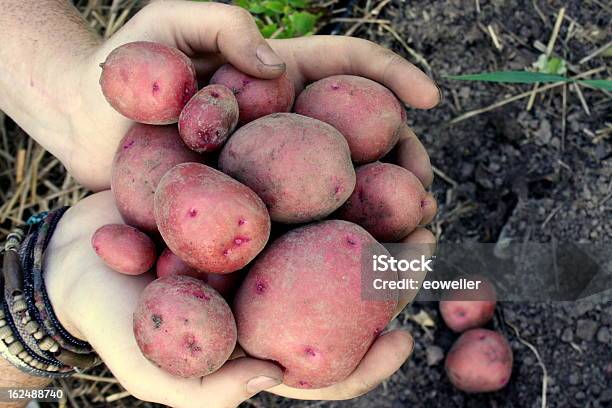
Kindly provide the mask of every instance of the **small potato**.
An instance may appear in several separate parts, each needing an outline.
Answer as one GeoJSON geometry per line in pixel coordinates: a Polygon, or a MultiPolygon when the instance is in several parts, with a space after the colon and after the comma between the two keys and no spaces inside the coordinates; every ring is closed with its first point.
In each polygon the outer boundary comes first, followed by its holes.
{"type": "Polygon", "coordinates": [[[262,199],[267,206],[272,220],[284,223],[301,223],[324,218],[338,208],[349,197],[355,186],[355,173],[350,160],[350,153],[346,141],[334,128],[320,121],[300,115],[288,113],[280,113],[266,116],[244,126],[232,135],[222,151],[219,160],[221,170],[252,188],[262,199]]]}
{"type": "Polygon", "coordinates": [[[111,52],[103,64],[100,82],[103,94],[112,107],[126,117],[137,122],[158,125],[176,123],[182,110],[185,105],[197,91],[197,83],[194,65],[188,57],[177,49],[159,43],[139,41],[122,45],[111,52]]]}
{"type": "MultiPolygon", "coordinates": [[[[392,318],[398,300],[373,300],[362,296],[362,260],[372,259],[372,254],[386,251],[362,228],[346,221],[330,220],[301,227],[282,236],[264,250],[251,267],[235,298],[234,307],[240,344],[248,354],[261,359],[275,361],[285,368],[284,383],[290,387],[303,388],[322,388],[344,380],[356,367],[373,342],[392,318]]],[[[389,273],[388,279],[397,279],[397,273],[389,273]]]]}
{"type": "Polygon", "coordinates": [[[130,275],[137,275],[145,273],[153,267],[156,257],[156,249],[152,240],[145,234],[130,226],[122,224],[109,224],[99,228],[92,236],[92,246],[96,253],[109,267],[118,272],[130,275]]]}
{"type": "Polygon", "coordinates": [[[225,64],[218,69],[211,79],[210,83],[224,85],[233,91],[239,106],[239,123],[244,124],[269,114],[280,112],[290,112],[295,98],[295,90],[292,82],[284,72],[280,77],[273,79],[259,79],[246,74],[238,70],[230,64],[225,64]]]}
{"type": "Polygon", "coordinates": [[[446,357],[445,367],[449,379],[454,386],[463,391],[470,393],[489,392],[496,391],[506,386],[512,373],[513,353],[507,340],[500,334],[494,331],[483,329],[471,329],[462,334],[454,344],[446,357]]]}
{"type": "Polygon", "coordinates": [[[169,276],[155,280],[149,284],[141,294],[133,319],[134,334],[139,347],[145,357],[160,368],[173,375],[185,378],[198,378],[214,372],[227,361],[235,347],[237,334],[235,322],[230,308],[224,299],[214,290],[203,282],[189,276],[169,276]]]}
{"type": "Polygon", "coordinates": [[[190,276],[201,280],[206,283],[221,294],[226,299],[230,299],[241,280],[243,274],[240,271],[227,274],[215,274],[202,272],[189,266],[171,251],[167,247],[157,260],[156,271],[158,278],[169,276],[182,275],[190,276]]]}
{"type": "Polygon", "coordinates": [[[184,108],[179,119],[179,132],[186,145],[191,149],[199,153],[218,150],[225,142],[237,124],[239,112],[238,104],[231,90],[222,85],[209,85],[197,92],[184,108]]]}
{"type": "Polygon", "coordinates": [[[333,126],[342,133],[347,140],[350,148],[353,161],[358,164],[373,162],[381,158],[391,150],[398,140],[401,126],[406,120],[404,108],[391,91],[376,82],[362,77],[346,75],[334,75],[320,80],[310,85],[297,97],[294,112],[321,120],[333,126]]]}
{"type": "Polygon", "coordinates": [[[148,232],[157,232],[154,214],[154,194],[160,179],[168,170],[180,163],[202,161],[202,157],[188,149],[181,140],[175,126],[156,126],[140,124],[134,124],[121,141],[116,151],[112,167],[111,182],[111,188],[114,194],[118,210],[126,223],[148,232]]]}
{"type": "Polygon", "coordinates": [[[456,332],[462,332],[468,329],[479,327],[484,325],[491,320],[495,313],[496,301],[496,293],[493,285],[487,279],[480,277],[471,279],[481,281],[478,290],[454,290],[449,292],[445,292],[442,299],[439,304],[440,313],[444,321],[449,328],[456,332]]]}
{"type": "Polygon", "coordinates": [[[361,166],[356,169],[356,184],[355,189],[347,201],[338,211],[338,218],[357,223],[363,227],[379,241],[390,242],[398,241],[413,231],[422,219],[422,204],[426,193],[419,179],[409,171],[394,164],[376,162],[361,166]]]}
{"type": "Polygon", "coordinates": [[[196,278],[200,278],[204,273],[188,265],[170,250],[167,247],[158,258],[156,266],[156,274],[158,278],[180,275],[190,276],[196,278]]]}
{"type": "Polygon", "coordinates": [[[169,249],[190,266],[201,271],[211,273],[229,273],[241,269],[253,259],[264,247],[269,237],[271,226],[269,215],[263,202],[251,189],[217,170],[199,163],[185,163],[176,166],[166,173],[159,183],[155,196],[155,216],[159,230],[169,249]]]}

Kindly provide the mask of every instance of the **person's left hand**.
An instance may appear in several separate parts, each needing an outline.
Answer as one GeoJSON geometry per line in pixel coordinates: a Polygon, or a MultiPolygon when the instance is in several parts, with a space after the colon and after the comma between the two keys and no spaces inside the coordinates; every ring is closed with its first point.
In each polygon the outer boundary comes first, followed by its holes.
{"type": "MultiPolygon", "coordinates": [[[[109,39],[90,52],[74,70],[78,77],[78,102],[71,101],[71,148],[67,151],[55,152],[75,178],[91,190],[102,190],[109,187],[111,165],[116,146],[132,122],[114,111],[104,98],[99,85],[101,70],[99,66],[113,49],[125,43],[135,41],[155,41],[179,48],[194,60],[199,77],[206,78],[223,62],[230,62],[241,70],[256,77],[267,78],[276,77],[286,70],[298,92],[308,83],[336,74],[349,74],[367,77],[388,87],[405,103],[416,108],[431,108],[438,104],[440,98],[438,89],[432,80],[412,64],[393,52],[363,39],[339,36],[313,36],[284,40],[264,40],[250,14],[242,8],[212,2],[202,3],[187,1],[158,1],[146,6],[109,39]]],[[[410,139],[406,144],[406,156],[411,159],[408,167],[419,177],[425,186],[431,183],[433,176],[427,153],[412,131],[406,127],[404,137],[410,139]]]]}
{"type": "Polygon", "coordinates": [[[151,274],[136,276],[123,275],[108,268],[96,254],[91,245],[91,237],[97,228],[110,223],[122,223],[111,192],[105,191],[88,197],[70,209],[61,219],[45,254],[44,269],[47,291],[58,318],[70,333],[91,343],[100,356],[123,386],[137,398],[177,407],[200,407],[203,403],[212,408],[236,406],[263,389],[291,398],[336,400],[353,398],[370,390],[396,371],[410,355],[413,345],[412,336],[403,330],[394,330],[379,336],[357,368],[346,380],[327,388],[315,390],[301,390],[280,385],[270,388],[282,380],[282,369],[271,362],[244,357],[229,361],[216,372],[206,377],[189,380],[171,376],[146,359],[139,350],[132,330],[132,317],[141,291],[154,279],[151,274]],[[255,377],[261,380],[250,383],[255,377]]]}

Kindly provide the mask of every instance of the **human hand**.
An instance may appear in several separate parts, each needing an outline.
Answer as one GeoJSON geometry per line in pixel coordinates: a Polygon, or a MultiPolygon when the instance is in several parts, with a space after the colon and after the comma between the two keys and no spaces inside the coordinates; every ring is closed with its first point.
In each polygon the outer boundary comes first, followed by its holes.
{"type": "MultiPolygon", "coordinates": [[[[350,74],[368,77],[390,88],[407,104],[417,108],[431,108],[439,102],[438,88],[423,72],[393,52],[365,40],[338,36],[314,36],[285,40],[264,41],[249,13],[240,8],[217,3],[200,3],[184,1],[159,1],[145,7],[114,35],[84,58],[78,70],[80,102],[71,114],[74,145],[68,154],[58,155],[76,179],[91,189],[100,190],[109,187],[111,165],[116,146],[130,125],[130,121],[113,110],[104,98],[98,82],[101,72],[99,65],[113,49],[125,43],[139,40],[160,42],[179,48],[194,60],[199,77],[206,78],[221,64],[228,61],[240,69],[254,76],[268,78],[280,75],[286,70],[299,92],[307,83],[335,74],[350,74]]],[[[406,155],[411,157],[409,168],[427,185],[433,177],[426,152],[414,134],[406,127],[404,137],[411,140],[406,145],[406,155]]]]}
{"type": "MultiPolygon", "coordinates": [[[[408,333],[398,330],[384,334],[377,339],[354,372],[345,381],[327,388],[316,390],[302,390],[279,385],[283,375],[281,368],[270,362],[244,357],[229,361],[216,372],[206,377],[189,380],[171,376],[147,360],[139,350],[132,331],[132,316],[140,293],[153,278],[150,274],[131,276],[123,275],[109,269],[97,256],[90,245],[91,236],[101,225],[123,222],[116,209],[112,192],[106,191],[88,197],[69,210],[60,221],[45,255],[45,279],[49,296],[60,321],[72,334],[91,343],[94,348],[123,386],[137,398],[177,407],[196,407],[206,403],[207,408],[234,407],[263,389],[288,397],[303,399],[346,399],[355,397],[369,391],[398,369],[412,352],[413,340],[408,333]]],[[[240,355],[239,347],[234,355],[240,355]]]]}

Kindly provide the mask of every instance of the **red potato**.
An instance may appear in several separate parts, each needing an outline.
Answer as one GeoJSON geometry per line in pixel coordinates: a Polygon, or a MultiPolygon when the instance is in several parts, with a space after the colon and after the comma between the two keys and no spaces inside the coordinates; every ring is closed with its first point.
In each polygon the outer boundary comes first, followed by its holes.
{"type": "Polygon", "coordinates": [[[487,280],[481,277],[473,277],[472,280],[480,280],[479,288],[472,290],[457,290],[445,292],[439,304],[440,313],[447,326],[452,330],[456,332],[462,332],[469,329],[483,326],[493,318],[495,312],[496,302],[496,294],[494,286],[487,280]]]}
{"type": "Polygon", "coordinates": [[[232,135],[222,151],[219,160],[221,170],[253,189],[267,205],[272,220],[284,223],[301,223],[324,218],[335,210],[349,197],[355,186],[355,173],[350,160],[350,153],[346,141],[334,128],[318,120],[291,113],[280,113],[266,116],[244,126],[232,135]]]}
{"type": "Polygon", "coordinates": [[[400,129],[406,120],[404,108],[392,92],[383,86],[369,79],[361,77],[348,75],[335,75],[320,80],[310,85],[298,95],[295,106],[295,112],[304,115],[321,120],[333,126],[343,134],[349,144],[353,162],[360,164],[372,162],[381,158],[391,150],[398,140],[400,129]]]}
{"type": "Polygon", "coordinates": [[[280,77],[273,79],[262,79],[253,77],[238,70],[230,64],[225,64],[216,71],[211,79],[210,83],[224,85],[233,91],[239,106],[239,123],[244,124],[269,114],[280,112],[289,112],[293,104],[295,97],[295,90],[293,84],[285,72],[280,77]]]}
{"type": "Polygon", "coordinates": [[[190,276],[196,278],[200,278],[204,273],[188,265],[170,250],[171,249],[165,248],[162,252],[157,261],[156,268],[156,274],[158,278],[180,275],[190,276]]]}
{"type": "MultiPolygon", "coordinates": [[[[362,259],[372,259],[371,253],[386,252],[362,227],[343,221],[332,220],[313,224],[296,229],[284,235],[269,246],[254,263],[236,295],[234,306],[240,344],[248,354],[260,359],[276,361],[285,368],[284,384],[299,388],[322,388],[344,380],[356,367],[373,342],[393,316],[398,301],[364,300],[361,289],[362,259]]],[[[397,273],[390,277],[397,280],[397,273]]]]}
{"type": "Polygon", "coordinates": [[[140,124],[134,124],[121,141],[116,151],[112,167],[111,186],[119,212],[126,223],[148,232],[156,232],[157,228],[154,215],[154,194],[161,177],[174,166],[181,163],[202,161],[202,157],[188,149],[181,140],[175,126],[156,126],[140,124]]]}
{"type": "Polygon", "coordinates": [[[217,150],[221,148],[237,124],[239,112],[238,104],[231,90],[222,85],[209,85],[197,92],[184,108],[180,115],[178,125],[180,135],[187,146],[191,149],[200,153],[217,150]]]}
{"type": "Polygon", "coordinates": [[[388,242],[394,242],[406,236],[417,227],[422,218],[422,207],[426,192],[419,179],[409,171],[394,164],[376,162],[361,166],[356,169],[356,185],[354,191],[347,201],[339,210],[337,214],[339,218],[356,223],[362,226],[378,240],[388,242]]]}
{"type": "Polygon", "coordinates": [[[159,230],[169,249],[190,266],[206,273],[229,273],[241,269],[253,259],[264,247],[269,237],[271,225],[269,215],[263,202],[254,192],[244,185],[224,174],[208,166],[196,163],[187,163],[178,165],[166,173],[159,183],[155,196],[155,216],[159,230]]]}
{"type": "Polygon", "coordinates": [[[223,298],[213,289],[204,283],[194,278],[186,276],[170,276],[155,280],[147,286],[140,296],[133,320],[134,334],[139,347],[145,357],[170,374],[185,378],[198,378],[214,372],[227,361],[235,347],[237,334],[235,322],[230,308],[223,298]]]}
{"type": "Polygon", "coordinates": [[[109,224],[99,228],[92,236],[92,246],[96,253],[109,267],[118,272],[130,275],[139,275],[145,273],[153,267],[156,257],[156,249],[152,240],[145,234],[130,226],[122,224],[109,224]]]}
{"type": "Polygon", "coordinates": [[[242,274],[240,271],[228,274],[214,274],[202,272],[189,266],[171,251],[167,247],[157,260],[156,273],[158,278],[169,276],[182,275],[190,276],[201,280],[206,283],[221,294],[226,299],[230,299],[241,280],[242,274]]]}
{"type": "Polygon", "coordinates": [[[462,334],[452,347],[447,356],[445,366],[448,377],[452,384],[459,389],[469,393],[490,392],[502,389],[508,382],[512,373],[513,355],[509,342],[500,334],[494,331],[483,329],[471,329],[462,334]]]}
{"type": "Polygon", "coordinates": [[[102,91],[107,100],[113,108],[126,117],[137,122],[158,125],[176,123],[182,110],[185,105],[197,91],[197,83],[195,69],[191,60],[179,50],[159,43],[139,41],[125,44],[112,51],[102,65],[102,72],[100,82],[102,91]]]}

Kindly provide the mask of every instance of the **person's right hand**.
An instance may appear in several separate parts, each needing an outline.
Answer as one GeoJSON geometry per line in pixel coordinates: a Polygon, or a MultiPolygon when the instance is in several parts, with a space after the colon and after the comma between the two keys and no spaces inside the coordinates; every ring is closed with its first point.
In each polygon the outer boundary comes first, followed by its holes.
{"type": "Polygon", "coordinates": [[[51,302],[59,319],[69,332],[91,344],[126,390],[140,399],[182,408],[204,406],[208,408],[235,407],[261,390],[268,389],[276,394],[299,399],[323,399],[332,400],[353,398],[372,389],[398,369],[410,355],[413,344],[412,337],[405,331],[397,330],[384,334],[377,339],[354,372],[343,382],[323,389],[313,390],[302,390],[279,385],[283,377],[282,369],[271,362],[245,357],[230,360],[216,372],[203,378],[183,379],[168,374],[146,359],[140,351],[133,335],[132,318],[140,293],[153,279],[153,275],[129,276],[110,270],[95,253],[91,245],[91,237],[97,228],[110,223],[122,223],[111,192],[106,191],[88,197],[66,212],[61,220],[51,240],[45,256],[45,279],[51,302]]]}

